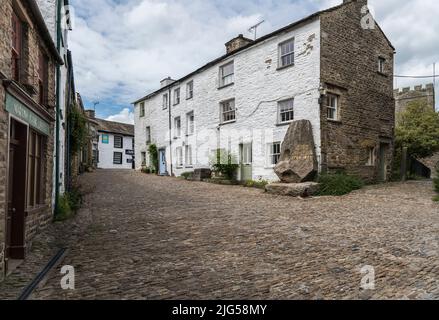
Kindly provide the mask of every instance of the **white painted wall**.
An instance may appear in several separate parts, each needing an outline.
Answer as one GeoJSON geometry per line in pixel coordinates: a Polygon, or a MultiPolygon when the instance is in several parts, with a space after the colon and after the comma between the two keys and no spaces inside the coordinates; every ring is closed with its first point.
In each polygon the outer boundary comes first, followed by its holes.
{"type": "Polygon", "coordinates": [[[115,135],[103,132],[99,132],[99,144],[98,142],[99,157],[98,168],[103,169],[132,169],[132,163],[127,163],[127,159],[131,159],[134,157],[131,155],[126,155],[126,150],[133,150],[133,137],[125,136],[123,138],[123,149],[114,148],[114,136],[115,135]],[[114,152],[122,152],[122,165],[113,164],[113,160],[114,152]],[[109,143],[107,144],[102,143],[102,135],[106,134],[110,135],[109,136],[109,143]]]}
{"type": "Polygon", "coordinates": [[[306,119],[312,122],[317,153],[320,164],[320,108],[318,104],[320,79],[320,22],[317,20],[292,31],[278,35],[236,54],[180,84],[175,84],[172,89],[172,98],[174,88],[181,87],[181,104],[172,107],[172,126],[174,126],[174,118],[180,116],[182,120],[182,138],[172,140],[172,151],[169,146],[168,117],[168,110],[163,110],[162,103],[164,91],[145,101],[145,117],[140,118],[140,103],[135,105],[135,125],[137,169],[141,168],[141,152],[147,152],[146,139],[146,127],[150,125],[152,141],[159,148],[166,147],[168,172],[171,172],[171,157],[173,165],[173,173],[177,175],[198,168],[209,167],[209,158],[220,142],[222,148],[230,148],[233,154],[239,156],[239,143],[253,143],[253,179],[278,180],[272,167],[267,165],[268,152],[267,143],[282,142],[289,125],[277,126],[277,102],[289,98],[295,98],[295,120],[306,119]],[[295,65],[278,71],[278,46],[281,42],[295,37],[295,65]],[[237,109],[237,119],[234,123],[220,126],[220,102],[234,97],[237,109]],[[235,76],[234,85],[218,90],[219,67],[225,63],[233,60],[235,65],[235,76]],[[194,167],[176,168],[176,147],[183,147],[183,160],[184,158],[184,147],[188,144],[192,145],[194,167]],[[186,114],[194,110],[195,118],[196,134],[186,138],[186,114]],[[194,80],[194,98],[186,101],[186,83],[194,80]]]}

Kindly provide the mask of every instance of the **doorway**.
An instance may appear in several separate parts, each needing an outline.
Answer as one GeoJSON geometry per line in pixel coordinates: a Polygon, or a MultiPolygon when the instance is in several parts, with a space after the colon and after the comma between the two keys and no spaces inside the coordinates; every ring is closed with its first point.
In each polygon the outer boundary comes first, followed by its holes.
{"type": "Polygon", "coordinates": [[[251,143],[249,144],[241,144],[240,147],[240,161],[241,181],[245,181],[252,180],[253,176],[252,175],[252,145],[251,143]]]}
{"type": "Polygon", "coordinates": [[[27,134],[28,130],[27,126],[11,118],[10,129],[9,152],[8,170],[9,174],[8,179],[8,200],[6,250],[6,259],[19,260],[24,259],[25,253],[25,212],[26,200],[25,196],[26,192],[26,171],[27,134]]]}
{"type": "Polygon", "coordinates": [[[163,175],[161,176],[167,175],[166,155],[166,149],[160,149],[159,152],[159,175],[163,175]]]}

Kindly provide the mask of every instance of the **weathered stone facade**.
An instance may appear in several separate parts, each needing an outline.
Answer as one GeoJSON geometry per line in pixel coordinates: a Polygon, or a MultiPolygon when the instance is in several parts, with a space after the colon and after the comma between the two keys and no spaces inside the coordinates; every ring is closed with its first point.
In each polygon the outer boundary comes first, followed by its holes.
{"type": "Polygon", "coordinates": [[[321,80],[325,87],[325,92],[339,95],[339,121],[326,120],[327,111],[325,107],[321,107],[322,169],[330,171],[342,170],[369,180],[385,180],[390,175],[394,142],[394,128],[395,108],[393,96],[393,83],[394,49],[377,24],[371,29],[364,26],[366,0],[345,1],[345,4],[334,11],[325,12],[321,16],[321,80]],[[379,72],[378,65],[378,58],[386,59],[383,72],[379,72]],[[376,157],[376,162],[367,164],[371,147],[376,157]],[[380,147],[385,158],[381,168],[386,174],[380,173],[380,147]]]}
{"type": "MultiPolygon", "coordinates": [[[[396,106],[396,115],[402,112],[406,109],[408,104],[415,101],[418,101],[425,104],[435,110],[435,92],[433,84],[428,84],[424,86],[420,85],[416,86],[412,90],[409,86],[401,89],[395,89],[394,94],[396,106]]],[[[395,119],[398,120],[398,117],[395,119]]]]}
{"type": "MultiPolygon", "coordinates": [[[[22,106],[46,121],[49,126],[49,132],[45,135],[41,169],[44,174],[41,178],[41,182],[44,188],[41,195],[43,204],[38,207],[29,208],[25,209],[24,236],[24,248],[27,252],[31,245],[32,240],[36,233],[50,222],[52,217],[52,202],[53,130],[53,121],[55,101],[55,67],[61,60],[46,28],[34,1],[1,0],[0,11],[0,72],[2,84],[0,84],[0,279],[4,276],[4,272],[7,266],[6,241],[7,234],[6,217],[8,210],[8,184],[9,124],[12,118],[17,119],[26,126],[33,128],[32,124],[27,123],[21,118],[6,111],[6,95],[15,97],[22,106]],[[19,81],[12,81],[12,59],[11,54],[12,32],[12,15],[14,11],[19,17],[23,26],[23,34],[20,74],[19,81]],[[39,91],[38,74],[40,50],[48,57],[47,74],[47,88],[46,92],[47,102],[44,106],[39,103],[39,91]]],[[[26,173],[26,168],[19,169],[26,173]]]]}

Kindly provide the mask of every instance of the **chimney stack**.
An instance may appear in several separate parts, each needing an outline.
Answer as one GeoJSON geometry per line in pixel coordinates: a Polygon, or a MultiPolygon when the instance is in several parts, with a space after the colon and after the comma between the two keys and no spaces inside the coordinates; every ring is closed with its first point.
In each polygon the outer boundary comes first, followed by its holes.
{"type": "Polygon", "coordinates": [[[93,110],[85,110],[85,114],[87,118],[91,119],[95,119],[95,111],[93,110]]]}
{"type": "Polygon", "coordinates": [[[176,81],[170,78],[172,77],[168,77],[160,81],[161,87],[162,88],[163,88],[175,82],[176,81]]]}
{"type": "Polygon", "coordinates": [[[231,40],[225,44],[227,54],[228,54],[237,50],[253,42],[253,40],[246,38],[241,34],[239,34],[238,37],[236,37],[231,40]]]}

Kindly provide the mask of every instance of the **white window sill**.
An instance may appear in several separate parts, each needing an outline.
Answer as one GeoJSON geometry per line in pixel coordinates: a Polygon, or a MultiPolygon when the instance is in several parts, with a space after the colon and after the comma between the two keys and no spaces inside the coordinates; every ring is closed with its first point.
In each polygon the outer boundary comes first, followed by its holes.
{"type": "Polygon", "coordinates": [[[236,118],[235,120],[233,120],[225,122],[220,123],[221,127],[223,125],[231,124],[236,122],[236,118]]]}
{"type": "Polygon", "coordinates": [[[290,121],[284,122],[280,122],[275,125],[279,126],[282,126],[289,125],[296,120],[292,120],[290,121]]]}

